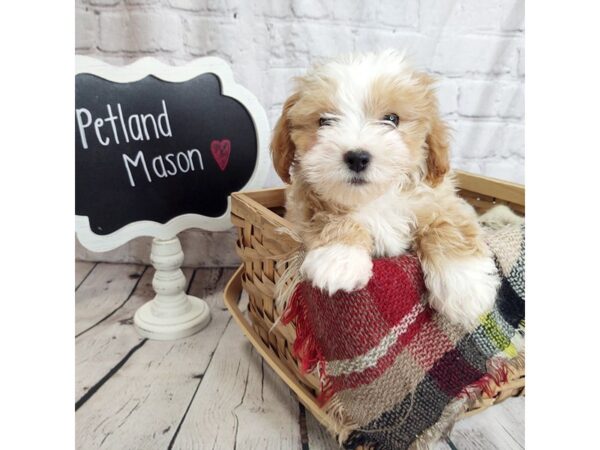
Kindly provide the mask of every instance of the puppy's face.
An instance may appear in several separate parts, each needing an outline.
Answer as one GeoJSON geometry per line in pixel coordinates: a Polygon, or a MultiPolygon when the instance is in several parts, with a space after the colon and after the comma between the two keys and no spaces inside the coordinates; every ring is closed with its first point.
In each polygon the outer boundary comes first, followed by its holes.
{"type": "Polygon", "coordinates": [[[355,206],[371,200],[393,187],[401,187],[424,178],[433,185],[439,182],[447,170],[447,149],[445,128],[438,115],[437,104],[429,78],[410,69],[400,54],[387,52],[377,55],[366,55],[329,63],[312,70],[297,80],[296,92],[286,101],[283,113],[276,127],[271,147],[276,169],[284,181],[289,181],[289,170],[291,165],[294,177],[299,176],[323,199],[347,206],[355,206]]]}

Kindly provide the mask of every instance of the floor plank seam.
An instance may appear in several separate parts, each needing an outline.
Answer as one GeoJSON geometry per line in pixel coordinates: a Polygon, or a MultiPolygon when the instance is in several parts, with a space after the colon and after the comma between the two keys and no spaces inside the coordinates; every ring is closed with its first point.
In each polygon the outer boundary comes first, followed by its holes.
{"type": "Polygon", "coordinates": [[[261,400],[264,404],[264,379],[265,375],[264,366],[264,360],[265,359],[261,358],[261,400]]]}
{"type": "Polygon", "coordinates": [[[306,421],[306,411],[304,405],[298,401],[299,409],[299,417],[298,415],[301,441],[301,450],[310,450],[310,442],[308,434],[307,426],[306,421]]]}
{"type": "MultiPolygon", "coordinates": [[[[176,440],[182,426],[185,420],[193,402],[203,380],[205,374],[209,369],[214,356],[218,347],[218,343],[214,350],[211,354],[204,373],[199,376],[199,380],[195,390],[181,419],[166,450],[171,450],[176,440]]],[[[224,328],[222,333],[218,340],[219,343],[232,320],[232,317],[229,317],[228,321],[224,328]]]]}
{"type": "Polygon", "coordinates": [[[75,412],[88,401],[109,379],[123,366],[132,355],[148,341],[148,339],[144,339],[135,346],[105,375],[84,394],[75,404],[75,412]]]}
{"type": "Polygon", "coordinates": [[[74,288],[76,292],[79,288],[85,281],[90,275],[98,265],[98,262],[96,262],[88,272],[78,285],[74,288]]]}
{"type": "Polygon", "coordinates": [[[445,440],[448,445],[451,449],[452,450],[458,450],[458,449],[455,445],[451,440],[450,438],[446,438],[445,440]]]}
{"type": "Polygon", "coordinates": [[[193,269],[192,274],[190,277],[190,278],[187,283],[186,289],[185,290],[188,295],[190,294],[190,290],[194,279],[196,275],[197,269],[193,269]]]}
{"type": "Polygon", "coordinates": [[[522,449],[524,448],[522,444],[516,439],[515,439],[510,430],[505,427],[501,422],[500,424],[501,428],[505,431],[508,436],[513,440],[518,447],[522,449]]]}
{"type": "Polygon", "coordinates": [[[170,450],[174,447],[173,446],[188,413],[199,389],[203,378],[203,376],[199,378],[198,383],[182,417],[178,424],[178,425],[168,446],[167,449],[170,450]]]}
{"type": "MultiPolygon", "coordinates": [[[[238,437],[239,425],[239,419],[237,415],[236,411],[244,402],[246,396],[249,379],[250,370],[250,366],[248,366],[244,385],[244,389],[239,403],[233,408],[232,413],[234,415],[235,421],[234,441],[234,445],[233,450],[237,450],[238,437]]],[[[250,357],[252,357],[253,349],[252,347],[250,354],[250,357]]],[[[238,369],[239,371],[239,364],[238,369]]]]}
{"type": "Polygon", "coordinates": [[[82,335],[86,333],[106,320],[115,314],[119,310],[128,302],[135,292],[144,274],[149,266],[145,266],[142,272],[135,283],[127,297],[121,304],[107,315],[101,319],[97,322],[86,329],[75,335],[76,339],[82,335]]]}

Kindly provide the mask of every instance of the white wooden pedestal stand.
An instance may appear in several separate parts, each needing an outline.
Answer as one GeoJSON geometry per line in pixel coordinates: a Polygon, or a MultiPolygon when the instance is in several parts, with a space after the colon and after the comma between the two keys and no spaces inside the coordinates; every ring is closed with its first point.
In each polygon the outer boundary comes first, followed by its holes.
{"type": "Polygon", "coordinates": [[[156,296],[137,310],[134,317],[134,325],[141,336],[156,340],[170,340],[189,336],[203,329],[210,321],[210,310],[205,301],[185,294],[186,280],[180,268],[184,258],[180,242],[176,236],[170,239],[153,238],[151,253],[151,261],[156,271],[152,283],[156,296]]]}

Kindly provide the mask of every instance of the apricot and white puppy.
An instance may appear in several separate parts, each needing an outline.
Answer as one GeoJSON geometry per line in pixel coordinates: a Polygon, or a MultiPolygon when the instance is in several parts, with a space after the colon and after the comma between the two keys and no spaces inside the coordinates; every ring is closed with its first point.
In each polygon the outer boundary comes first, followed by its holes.
{"type": "Polygon", "coordinates": [[[470,327],[476,325],[478,317],[493,307],[499,280],[492,257],[482,239],[482,233],[474,209],[457,196],[449,169],[447,127],[440,118],[432,78],[412,69],[403,55],[392,50],[378,54],[364,54],[341,59],[315,67],[296,80],[295,91],[286,101],[271,143],[272,156],[277,173],[287,183],[286,216],[296,227],[308,250],[302,269],[303,274],[317,287],[332,293],[339,290],[350,291],[363,288],[372,276],[372,257],[396,256],[415,250],[422,264],[430,305],[453,321],[470,327]]]}

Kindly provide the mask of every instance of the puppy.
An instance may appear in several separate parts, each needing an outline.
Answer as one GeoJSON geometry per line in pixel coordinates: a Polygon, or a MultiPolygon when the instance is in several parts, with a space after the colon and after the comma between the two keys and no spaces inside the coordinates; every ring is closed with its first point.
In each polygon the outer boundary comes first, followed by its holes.
{"type": "Polygon", "coordinates": [[[471,206],[457,196],[449,169],[448,130],[440,117],[432,78],[412,69],[403,54],[393,51],[377,54],[366,54],[344,58],[315,67],[296,80],[295,90],[285,103],[271,142],[272,159],[277,173],[289,186],[286,192],[286,218],[293,223],[305,244],[308,252],[300,270],[315,286],[332,294],[339,290],[352,291],[365,287],[372,275],[372,258],[397,256],[410,251],[416,252],[422,264],[430,305],[452,321],[471,328],[478,323],[478,317],[493,307],[499,280],[494,262],[484,242],[476,213],[471,206]]]}

